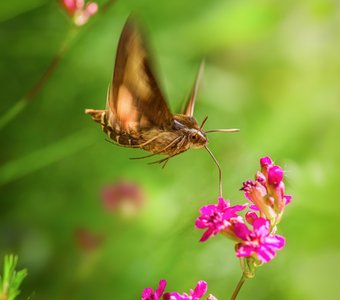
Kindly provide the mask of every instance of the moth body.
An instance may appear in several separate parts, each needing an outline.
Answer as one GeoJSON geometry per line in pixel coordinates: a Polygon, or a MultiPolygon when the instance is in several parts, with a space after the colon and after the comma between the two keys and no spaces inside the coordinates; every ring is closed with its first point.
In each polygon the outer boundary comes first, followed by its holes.
{"type": "Polygon", "coordinates": [[[141,34],[131,19],[127,20],[119,39],[112,79],[108,90],[105,110],[86,109],[85,113],[91,115],[94,121],[98,122],[106,134],[115,144],[126,147],[143,149],[152,153],[149,157],[156,154],[163,154],[168,155],[157,162],[166,164],[170,158],[191,148],[205,148],[212,154],[207,148],[208,140],[205,133],[214,132],[230,132],[239,131],[234,129],[226,130],[209,130],[204,132],[202,128],[206,119],[199,125],[193,116],[199,81],[203,72],[203,63],[201,66],[182,114],[172,114],[166,102],[162,92],[153,73],[148,52],[141,34]]]}
{"type": "Polygon", "coordinates": [[[115,120],[115,116],[108,110],[99,110],[87,109],[86,113],[91,115],[94,121],[100,123],[102,129],[113,142],[121,146],[135,148],[139,148],[150,152],[154,154],[165,154],[169,156],[173,156],[183,152],[191,148],[201,148],[207,145],[208,141],[204,132],[200,130],[196,121],[193,117],[180,114],[174,115],[172,124],[163,128],[152,127],[140,129],[134,128],[127,128],[125,131],[115,120]]]}

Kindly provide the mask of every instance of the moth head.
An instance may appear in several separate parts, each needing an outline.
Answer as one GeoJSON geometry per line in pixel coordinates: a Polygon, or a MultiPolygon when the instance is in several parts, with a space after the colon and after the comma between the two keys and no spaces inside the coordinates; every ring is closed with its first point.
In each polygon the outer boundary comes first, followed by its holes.
{"type": "Polygon", "coordinates": [[[188,135],[188,139],[191,145],[189,145],[193,148],[202,148],[208,144],[208,140],[205,134],[205,133],[198,129],[190,129],[188,135]]]}
{"type": "Polygon", "coordinates": [[[200,127],[196,129],[196,128],[190,130],[189,135],[189,139],[192,148],[200,148],[204,147],[208,144],[208,140],[205,134],[202,129],[207,119],[207,117],[205,117],[200,127]]]}

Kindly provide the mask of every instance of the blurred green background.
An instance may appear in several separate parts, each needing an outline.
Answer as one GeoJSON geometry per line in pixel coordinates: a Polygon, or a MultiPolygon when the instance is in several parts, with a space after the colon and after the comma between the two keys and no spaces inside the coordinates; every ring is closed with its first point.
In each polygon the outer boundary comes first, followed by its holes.
{"type": "MultiPolygon", "coordinates": [[[[339,298],[340,236],[339,232],[340,204],[338,197],[340,152],[340,3],[330,0],[292,1],[246,0],[242,1],[202,0],[170,1],[130,0],[116,2],[104,13],[100,13],[82,28],[58,68],[42,91],[6,126],[1,129],[0,184],[0,257],[7,253],[18,253],[20,265],[28,268],[29,274],[22,287],[21,299],[51,300],[58,299],[140,299],[143,288],[157,286],[159,279],[168,279],[168,291],[186,292],[202,279],[208,282],[210,291],[220,300],[229,298],[241,274],[238,260],[234,256],[232,243],[218,236],[205,243],[197,243],[202,233],[193,227],[200,206],[215,202],[218,195],[217,170],[205,150],[191,150],[171,160],[163,171],[158,165],[148,165],[146,160],[132,161],[127,158],[144,155],[142,151],[116,147],[106,141],[98,125],[83,113],[85,108],[104,108],[107,87],[111,77],[116,45],[123,25],[131,10],[138,16],[145,29],[156,65],[156,72],[172,111],[178,111],[189,92],[201,59],[206,59],[206,70],[199,94],[195,114],[199,122],[208,114],[206,129],[221,128],[241,128],[238,134],[210,134],[210,147],[218,159],[223,170],[224,195],[234,204],[246,202],[239,189],[243,181],[252,177],[259,168],[258,158],[268,154],[286,170],[286,192],[294,196],[280,225],[278,233],[286,237],[287,245],[272,262],[258,269],[255,279],[245,283],[238,299],[335,299],[339,298]],[[139,185],[145,196],[144,206],[131,217],[105,208],[101,199],[102,186],[123,180],[139,185]],[[83,239],[95,240],[91,248],[83,239]],[[79,239],[78,230],[86,233],[79,239]]],[[[1,91],[0,116],[9,110],[37,81],[57,51],[72,25],[66,13],[52,0],[3,1],[0,8],[0,73],[1,91]]]]}

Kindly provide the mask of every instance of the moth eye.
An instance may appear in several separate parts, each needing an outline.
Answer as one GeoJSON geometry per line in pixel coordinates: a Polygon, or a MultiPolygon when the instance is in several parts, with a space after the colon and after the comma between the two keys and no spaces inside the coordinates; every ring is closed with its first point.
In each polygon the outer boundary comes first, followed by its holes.
{"type": "Polygon", "coordinates": [[[195,141],[196,140],[198,139],[198,135],[196,133],[191,135],[191,139],[195,141]]]}

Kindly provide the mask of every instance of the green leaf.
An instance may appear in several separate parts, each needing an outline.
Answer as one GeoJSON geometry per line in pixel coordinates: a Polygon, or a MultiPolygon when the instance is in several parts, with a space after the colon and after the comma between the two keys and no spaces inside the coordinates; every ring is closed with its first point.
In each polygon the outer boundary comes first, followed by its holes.
{"type": "Polygon", "coordinates": [[[13,255],[6,255],[4,259],[3,276],[0,276],[0,299],[14,300],[20,292],[19,288],[23,280],[27,275],[27,270],[25,269],[18,271],[15,270],[18,261],[18,257],[13,255]]]}

